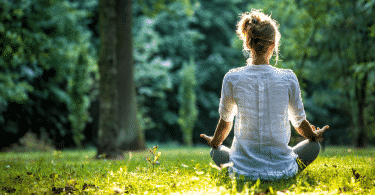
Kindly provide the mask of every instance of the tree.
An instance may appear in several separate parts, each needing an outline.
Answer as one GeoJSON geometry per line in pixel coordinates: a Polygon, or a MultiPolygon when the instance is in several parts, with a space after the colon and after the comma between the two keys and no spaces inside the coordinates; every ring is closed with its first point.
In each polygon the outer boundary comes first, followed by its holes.
{"type": "Polygon", "coordinates": [[[315,69],[319,76],[314,78],[322,81],[329,80],[330,88],[341,91],[343,96],[350,104],[344,104],[345,109],[351,113],[352,117],[352,127],[350,131],[354,146],[361,148],[366,146],[368,132],[366,132],[366,121],[365,114],[368,98],[369,74],[373,71],[372,65],[375,60],[374,52],[375,48],[373,43],[374,38],[370,36],[371,32],[369,30],[375,23],[373,19],[375,15],[373,10],[375,3],[370,1],[343,1],[339,0],[333,1],[320,0],[319,2],[301,1],[300,3],[308,12],[317,29],[317,34],[313,40],[316,51],[309,59],[316,63],[315,69]],[[319,11],[311,8],[319,6],[319,11]],[[319,64],[326,64],[323,66],[317,64],[319,64]]]}
{"type": "Polygon", "coordinates": [[[145,145],[142,131],[140,130],[136,115],[136,106],[135,91],[133,77],[133,65],[132,34],[131,30],[132,22],[131,0],[100,0],[99,3],[101,47],[99,61],[100,83],[100,92],[99,96],[100,104],[100,118],[98,144],[98,150],[97,155],[105,154],[106,157],[111,158],[121,155],[123,150],[140,150],[145,149],[145,145]]]}
{"type": "MultiPolygon", "coordinates": [[[[142,109],[141,114],[137,113],[135,86],[133,76],[133,58],[132,35],[132,9],[131,0],[108,0],[110,1],[101,0],[99,5],[100,13],[101,44],[99,65],[101,78],[100,81],[100,118],[98,151],[97,156],[104,154],[109,158],[121,155],[123,150],[140,150],[145,148],[144,135],[137,120],[144,117],[144,112],[142,109]]],[[[142,9],[144,14],[151,16],[163,11],[174,12],[174,10],[169,10],[166,5],[175,1],[158,0],[151,2],[151,9],[142,9]]],[[[191,4],[190,0],[180,0],[185,6],[184,14],[191,15],[191,4]]],[[[154,58],[152,63],[152,69],[165,62],[160,60],[160,58],[154,58]]],[[[148,5],[147,1],[140,0],[135,2],[141,5],[148,5]]],[[[138,61],[142,65],[148,58],[138,61]]],[[[151,92],[145,87],[143,93],[151,92]]],[[[138,79],[145,78],[140,73],[138,79]]],[[[156,91],[162,89],[162,87],[156,87],[156,91]]],[[[137,56],[137,49],[143,48],[138,46],[135,51],[137,56]]],[[[142,126],[148,125],[142,121],[142,126]]],[[[144,70],[149,68],[139,67],[144,70]]],[[[160,71],[165,73],[165,70],[160,71]]],[[[163,73],[158,76],[166,74],[163,73]]]]}
{"type": "Polygon", "coordinates": [[[183,139],[185,144],[189,146],[193,146],[193,129],[195,124],[197,120],[198,112],[196,102],[195,88],[196,84],[195,71],[195,66],[194,61],[192,58],[189,63],[184,63],[183,68],[181,71],[181,75],[182,79],[179,91],[180,107],[179,113],[181,118],[177,119],[183,133],[183,139]]]}

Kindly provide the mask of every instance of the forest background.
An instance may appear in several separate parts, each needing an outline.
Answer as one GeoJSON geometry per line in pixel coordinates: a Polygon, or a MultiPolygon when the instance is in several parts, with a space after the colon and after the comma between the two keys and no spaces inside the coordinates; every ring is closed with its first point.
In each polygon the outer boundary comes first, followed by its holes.
{"type": "MultiPolygon", "coordinates": [[[[348,1],[336,0],[283,0],[268,2],[237,0],[184,1],[136,0],[132,4],[133,27],[132,25],[134,68],[138,111],[137,116],[146,141],[199,144],[199,133],[212,135],[219,119],[218,108],[223,77],[230,69],[245,65],[247,53],[242,51],[242,44],[235,33],[238,15],[253,8],[261,9],[279,22],[281,35],[280,60],[275,67],[293,69],[299,80],[308,121],[317,126],[331,125],[326,134],[326,143],[333,145],[353,145],[360,148],[375,142],[375,0],[348,1]],[[184,113],[184,109],[197,114],[196,118],[184,113]],[[193,120],[193,126],[185,125],[193,120]]],[[[79,147],[96,146],[98,141],[99,115],[99,69],[98,65],[100,42],[98,0],[62,0],[58,1],[40,0],[25,0],[17,1],[5,0],[0,2],[0,134],[3,139],[0,146],[4,151],[17,142],[22,145],[25,132],[31,132],[46,144],[58,149],[79,147]]],[[[233,131],[224,144],[231,145],[233,131]]],[[[271,64],[276,64],[272,58],[271,64]]]]}

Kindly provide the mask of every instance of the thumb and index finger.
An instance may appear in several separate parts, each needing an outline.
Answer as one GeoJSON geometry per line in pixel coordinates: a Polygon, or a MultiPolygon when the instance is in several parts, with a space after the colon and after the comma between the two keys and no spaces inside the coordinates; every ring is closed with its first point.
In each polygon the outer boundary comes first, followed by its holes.
{"type": "Polygon", "coordinates": [[[329,126],[327,125],[322,128],[323,129],[318,128],[315,132],[316,133],[319,135],[323,135],[328,128],[329,130],[329,126]]]}
{"type": "Polygon", "coordinates": [[[323,141],[323,136],[326,130],[329,129],[329,126],[327,125],[322,128],[323,129],[318,128],[315,132],[317,136],[317,141],[323,141]]]}
{"type": "Polygon", "coordinates": [[[200,134],[200,137],[206,140],[206,141],[210,141],[212,138],[204,134],[200,134]]]}

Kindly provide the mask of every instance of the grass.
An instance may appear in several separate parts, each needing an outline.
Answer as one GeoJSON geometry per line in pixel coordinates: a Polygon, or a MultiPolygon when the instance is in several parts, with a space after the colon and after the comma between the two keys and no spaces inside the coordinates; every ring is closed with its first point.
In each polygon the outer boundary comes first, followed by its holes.
{"type": "Polygon", "coordinates": [[[149,157],[151,162],[154,162],[154,156],[148,151],[140,152],[124,153],[124,160],[96,160],[92,158],[95,154],[95,150],[74,150],[47,152],[9,153],[0,153],[0,194],[143,194],[270,194],[375,194],[375,148],[357,150],[344,147],[328,147],[325,152],[321,153],[317,160],[299,175],[287,180],[282,180],[275,182],[234,180],[226,177],[224,173],[215,168],[210,160],[208,147],[198,147],[190,148],[175,146],[160,146],[156,152],[162,152],[154,166],[144,158],[149,157]]]}

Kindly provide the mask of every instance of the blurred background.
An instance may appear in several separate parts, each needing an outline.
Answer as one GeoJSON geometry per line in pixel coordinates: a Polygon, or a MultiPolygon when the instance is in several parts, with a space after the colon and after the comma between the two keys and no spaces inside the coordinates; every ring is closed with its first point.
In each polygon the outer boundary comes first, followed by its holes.
{"type": "MultiPolygon", "coordinates": [[[[280,58],[275,67],[293,69],[299,80],[308,121],[318,127],[331,126],[326,134],[325,145],[352,145],[356,147],[364,147],[375,144],[375,0],[282,0],[272,1],[226,0],[132,0],[132,27],[134,74],[137,104],[137,114],[140,130],[146,142],[194,145],[204,144],[199,140],[199,134],[213,135],[219,118],[218,109],[223,76],[231,69],[245,65],[247,54],[242,51],[242,44],[235,32],[238,15],[253,8],[261,9],[279,23],[281,35],[280,58]]],[[[96,147],[98,142],[99,116],[99,87],[100,77],[98,64],[100,48],[99,0],[0,0],[0,127],[0,148],[5,151],[46,150],[56,149],[96,147]]],[[[292,137],[290,145],[296,144],[300,139],[292,126],[292,137]]],[[[224,144],[231,145],[233,130],[224,144]]],[[[275,65],[274,56],[270,64],[275,65]]]]}

